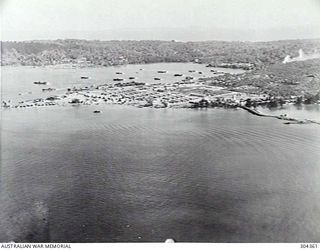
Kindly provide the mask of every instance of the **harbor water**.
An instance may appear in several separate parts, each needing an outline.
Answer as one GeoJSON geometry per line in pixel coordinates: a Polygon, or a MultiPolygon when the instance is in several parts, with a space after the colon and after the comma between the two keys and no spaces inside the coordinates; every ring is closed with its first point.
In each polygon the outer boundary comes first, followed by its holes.
{"type": "MultiPolygon", "coordinates": [[[[51,107],[20,109],[2,109],[1,117],[0,242],[164,242],[168,237],[180,242],[318,242],[320,238],[320,227],[318,220],[320,213],[320,126],[315,124],[286,125],[280,120],[254,116],[244,110],[228,109],[203,109],[195,110],[138,108],[107,104],[99,106],[100,114],[93,113],[97,106],[51,107]]],[[[291,105],[289,112],[307,116],[319,114],[319,105],[313,105],[306,109],[296,109],[291,105]]],[[[17,89],[18,82],[12,81],[15,86],[2,86],[2,99],[10,90],[17,89]]]]}

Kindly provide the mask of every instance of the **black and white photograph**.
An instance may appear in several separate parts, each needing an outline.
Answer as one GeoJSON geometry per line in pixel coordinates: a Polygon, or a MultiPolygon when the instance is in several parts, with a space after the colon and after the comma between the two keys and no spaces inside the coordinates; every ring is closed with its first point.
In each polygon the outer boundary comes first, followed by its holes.
{"type": "Polygon", "coordinates": [[[320,0],[0,0],[1,32],[0,209],[0,248],[27,248],[34,244],[40,248],[69,248],[74,243],[164,243],[220,243],[297,243],[294,248],[316,248],[320,238],[320,0]]]}

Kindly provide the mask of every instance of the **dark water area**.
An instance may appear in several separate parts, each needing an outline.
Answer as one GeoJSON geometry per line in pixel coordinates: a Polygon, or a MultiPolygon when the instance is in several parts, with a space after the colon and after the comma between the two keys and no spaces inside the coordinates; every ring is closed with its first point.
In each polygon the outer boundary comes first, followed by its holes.
{"type": "Polygon", "coordinates": [[[311,124],[301,125],[285,125],[279,120],[254,116],[243,110],[210,109],[206,110],[161,110],[105,105],[99,105],[100,114],[92,113],[98,107],[57,107],[2,110],[1,155],[0,242],[14,241],[19,242],[161,242],[170,237],[182,242],[318,242],[320,238],[320,181],[320,126],[311,124]]]}

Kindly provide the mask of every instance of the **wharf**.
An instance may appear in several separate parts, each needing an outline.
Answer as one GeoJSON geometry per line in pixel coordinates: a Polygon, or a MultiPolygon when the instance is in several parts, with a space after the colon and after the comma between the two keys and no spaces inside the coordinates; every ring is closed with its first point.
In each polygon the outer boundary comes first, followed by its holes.
{"type": "Polygon", "coordinates": [[[262,117],[269,117],[278,119],[286,121],[285,124],[306,124],[311,123],[315,124],[320,125],[320,122],[308,119],[302,120],[294,118],[290,118],[285,115],[273,115],[265,114],[255,109],[250,108],[243,105],[239,105],[238,107],[243,109],[247,111],[252,114],[262,117]]]}

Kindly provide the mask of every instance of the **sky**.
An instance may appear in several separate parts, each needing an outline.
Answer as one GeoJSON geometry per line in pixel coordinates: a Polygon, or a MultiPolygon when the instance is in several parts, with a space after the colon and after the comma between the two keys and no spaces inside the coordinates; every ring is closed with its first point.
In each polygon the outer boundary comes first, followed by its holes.
{"type": "Polygon", "coordinates": [[[320,38],[320,0],[0,0],[1,22],[1,40],[31,40],[64,39],[68,38],[98,40],[174,40],[189,41],[212,40],[236,40],[255,41],[312,38],[320,38]]]}

